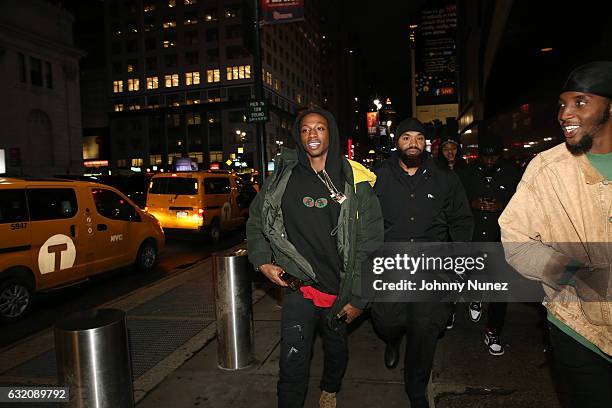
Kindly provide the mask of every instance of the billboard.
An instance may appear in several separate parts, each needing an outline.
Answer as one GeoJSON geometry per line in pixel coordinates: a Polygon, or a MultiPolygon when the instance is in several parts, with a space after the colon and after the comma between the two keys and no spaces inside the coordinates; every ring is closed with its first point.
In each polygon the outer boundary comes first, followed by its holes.
{"type": "Polygon", "coordinates": [[[416,76],[415,80],[416,104],[422,105],[450,104],[458,102],[457,89],[458,74],[457,69],[457,54],[456,39],[457,13],[455,4],[449,4],[445,6],[421,10],[420,21],[417,36],[416,57],[415,64],[416,76]]]}
{"type": "Polygon", "coordinates": [[[366,115],[366,123],[368,134],[371,138],[377,135],[378,120],[378,112],[367,112],[366,115]]]}
{"type": "Polygon", "coordinates": [[[291,22],[302,21],[304,20],[304,0],[261,0],[261,5],[263,20],[263,24],[274,24],[291,22]]]}

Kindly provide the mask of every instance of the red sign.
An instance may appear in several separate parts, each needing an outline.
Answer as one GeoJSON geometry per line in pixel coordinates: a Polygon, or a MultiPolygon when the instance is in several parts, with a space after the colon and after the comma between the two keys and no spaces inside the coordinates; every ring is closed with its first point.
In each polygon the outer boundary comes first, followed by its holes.
{"type": "Polygon", "coordinates": [[[354,159],[353,158],[353,142],[352,138],[348,138],[347,145],[347,158],[350,160],[354,159]]]}
{"type": "Polygon", "coordinates": [[[304,20],[304,0],[261,0],[261,5],[264,24],[274,24],[291,22],[302,21],[304,20]]]}
{"type": "Polygon", "coordinates": [[[219,170],[220,168],[220,164],[218,163],[211,163],[210,166],[210,170],[219,170]]]}
{"type": "Polygon", "coordinates": [[[366,120],[368,132],[368,135],[371,137],[377,135],[378,119],[378,112],[367,112],[366,120]]]}
{"type": "Polygon", "coordinates": [[[93,160],[89,161],[84,161],[83,163],[84,167],[92,168],[93,167],[108,167],[109,163],[108,164],[108,160],[93,160]]]}

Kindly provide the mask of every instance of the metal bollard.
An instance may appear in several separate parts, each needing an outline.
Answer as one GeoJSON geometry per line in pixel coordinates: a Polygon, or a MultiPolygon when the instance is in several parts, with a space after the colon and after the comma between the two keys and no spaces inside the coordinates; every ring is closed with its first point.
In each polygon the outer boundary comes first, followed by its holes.
{"type": "Polygon", "coordinates": [[[251,275],[251,269],[245,249],[213,253],[213,272],[215,295],[218,353],[218,367],[222,369],[233,370],[245,368],[254,363],[254,336],[252,302],[251,275]]]}
{"type": "Polygon", "coordinates": [[[98,309],[73,314],[57,323],[54,330],[59,386],[69,387],[70,400],[66,406],[73,408],[134,408],[132,376],[128,343],[125,312],[115,309],[98,309]]]}

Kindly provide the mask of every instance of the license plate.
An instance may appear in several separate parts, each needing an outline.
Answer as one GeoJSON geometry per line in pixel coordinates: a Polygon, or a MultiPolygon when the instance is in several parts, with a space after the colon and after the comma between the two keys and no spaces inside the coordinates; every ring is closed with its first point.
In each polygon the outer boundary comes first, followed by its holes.
{"type": "Polygon", "coordinates": [[[176,214],[177,218],[183,218],[188,216],[188,213],[185,211],[177,211],[176,214]]]}

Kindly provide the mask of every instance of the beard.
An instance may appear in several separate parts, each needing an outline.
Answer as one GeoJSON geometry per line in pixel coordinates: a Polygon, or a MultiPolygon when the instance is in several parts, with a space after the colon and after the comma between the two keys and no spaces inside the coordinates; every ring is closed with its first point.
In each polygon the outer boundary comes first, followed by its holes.
{"type": "Polygon", "coordinates": [[[423,162],[424,157],[425,153],[426,152],[422,151],[417,155],[404,153],[403,151],[400,157],[401,161],[409,168],[413,168],[420,167],[420,166],[423,162]]]}
{"type": "Polygon", "coordinates": [[[570,144],[566,141],[565,143],[566,147],[571,154],[575,156],[579,156],[588,152],[591,150],[593,143],[593,137],[610,119],[610,109],[612,102],[609,102],[607,106],[595,127],[591,132],[587,133],[574,145],[570,144]]]}

